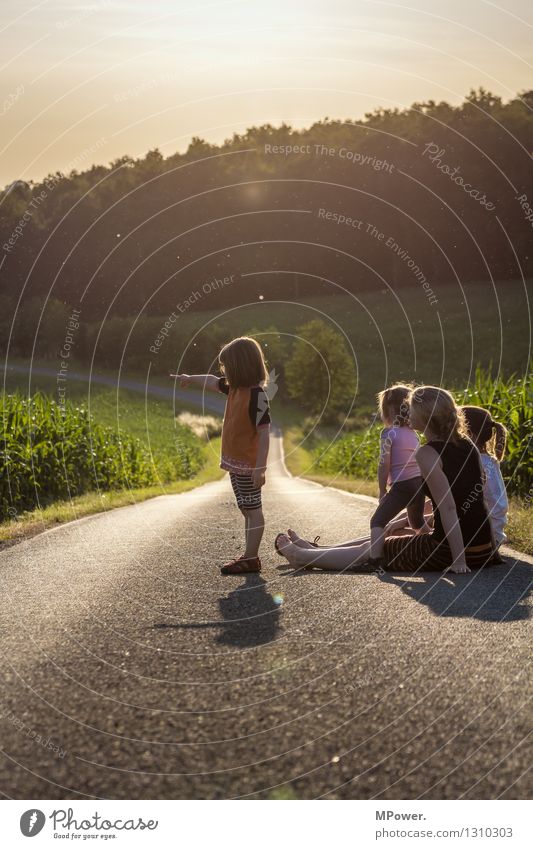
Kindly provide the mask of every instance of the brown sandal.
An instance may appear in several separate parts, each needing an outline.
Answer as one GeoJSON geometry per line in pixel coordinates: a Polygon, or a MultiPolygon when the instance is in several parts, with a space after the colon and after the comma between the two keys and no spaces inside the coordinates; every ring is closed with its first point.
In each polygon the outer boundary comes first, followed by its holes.
{"type": "Polygon", "coordinates": [[[261,570],[261,562],[259,557],[253,557],[247,558],[242,555],[241,556],[230,561],[221,567],[221,574],[226,575],[236,575],[248,573],[259,573],[261,570]]]}

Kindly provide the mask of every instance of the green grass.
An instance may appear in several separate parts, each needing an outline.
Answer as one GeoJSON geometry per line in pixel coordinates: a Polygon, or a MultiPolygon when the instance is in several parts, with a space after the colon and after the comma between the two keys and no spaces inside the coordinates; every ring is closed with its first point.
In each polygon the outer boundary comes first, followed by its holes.
{"type": "Polygon", "coordinates": [[[316,446],[326,434],[322,430],[316,437],[305,440],[303,429],[295,426],[283,430],[283,440],[286,466],[291,474],[311,480],[324,486],[336,487],[357,494],[377,497],[378,493],[377,479],[376,475],[366,478],[354,477],[336,473],[324,473],[317,467],[316,456],[316,446]]]}
{"type": "MultiPolygon", "coordinates": [[[[466,386],[473,382],[476,362],[488,367],[491,362],[506,373],[522,373],[530,353],[529,307],[521,281],[507,281],[494,286],[486,283],[464,284],[465,297],[457,284],[440,287],[436,293],[439,303],[431,308],[417,287],[402,288],[396,296],[382,289],[360,293],[357,297],[341,295],[306,298],[305,305],[254,300],[257,294],[250,294],[251,304],[228,312],[224,317],[224,334],[229,339],[253,328],[264,329],[275,325],[281,333],[293,334],[296,327],[318,316],[329,317],[345,331],[354,348],[359,381],[356,410],[362,428],[366,416],[374,411],[375,392],[394,380],[415,380],[421,383],[437,383],[447,386],[466,386]]],[[[117,407],[116,390],[92,385],[91,409],[97,420],[114,427],[121,426],[150,446],[155,454],[168,457],[173,449],[174,430],[172,403],[150,397],[147,409],[142,395],[121,390],[117,407]]],[[[283,404],[279,397],[272,402],[274,420],[283,426],[288,469],[295,475],[302,474],[314,480],[369,495],[376,493],[375,480],[325,474],[316,469],[308,441],[302,444],[302,417],[298,408],[283,404]]],[[[202,324],[218,320],[219,310],[190,312],[180,317],[178,338],[168,340],[168,350],[185,340],[202,324]]],[[[511,523],[513,544],[526,551],[528,527],[531,523],[531,508],[527,505],[519,509],[513,505],[511,523]]],[[[32,387],[55,392],[55,379],[32,376],[32,387]]],[[[69,398],[86,394],[86,385],[69,381],[69,398]]],[[[9,385],[23,387],[28,378],[9,376],[9,385]]],[[[156,381],[163,384],[166,379],[166,366],[156,381]]],[[[280,369],[274,358],[268,365],[280,369]]],[[[176,404],[176,413],[186,408],[176,404]]],[[[531,280],[526,286],[532,296],[531,280]]]]}
{"type": "Polygon", "coordinates": [[[274,800],[278,801],[283,800],[296,800],[297,797],[294,791],[290,785],[284,784],[286,785],[281,785],[273,789],[268,795],[268,800],[274,800]]]}
{"type": "MultiPolygon", "coordinates": [[[[522,281],[506,281],[494,285],[485,282],[464,284],[464,295],[457,284],[442,286],[437,290],[438,304],[430,306],[418,287],[404,287],[393,294],[384,288],[362,292],[356,297],[343,294],[306,298],[304,303],[257,301],[224,314],[223,330],[227,340],[255,328],[261,331],[273,326],[289,340],[298,326],[317,317],[332,320],[345,332],[353,347],[358,380],[357,410],[374,408],[375,392],[394,381],[411,380],[421,383],[449,386],[466,385],[473,379],[476,363],[488,368],[491,362],[506,373],[523,372],[530,354],[529,304],[522,281]]],[[[202,325],[216,324],[219,313],[201,310],[181,316],[175,339],[169,339],[169,351],[181,346],[202,325]]],[[[530,299],[533,294],[532,280],[527,282],[527,289],[530,299]]],[[[268,365],[279,370],[281,364],[274,359],[268,365]]],[[[268,343],[268,334],[261,339],[268,343]]]]}
{"type": "Polygon", "coordinates": [[[507,534],[509,538],[509,544],[517,550],[533,556],[533,504],[529,501],[522,500],[515,498],[510,498],[509,523],[507,529],[507,534]]]}

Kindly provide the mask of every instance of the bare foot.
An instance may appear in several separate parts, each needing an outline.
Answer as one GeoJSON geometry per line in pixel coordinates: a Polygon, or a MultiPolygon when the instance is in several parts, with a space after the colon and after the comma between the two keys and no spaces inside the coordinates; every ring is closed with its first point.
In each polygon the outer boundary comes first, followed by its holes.
{"type": "Polygon", "coordinates": [[[287,534],[292,543],[304,549],[312,549],[316,548],[316,545],[305,539],[301,537],[293,530],[289,528],[287,534]]]}
{"type": "Polygon", "coordinates": [[[287,534],[280,534],[277,538],[277,548],[279,553],[288,560],[289,564],[296,568],[300,568],[309,564],[309,550],[301,547],[292,542],[290,538],[287,534]]]}

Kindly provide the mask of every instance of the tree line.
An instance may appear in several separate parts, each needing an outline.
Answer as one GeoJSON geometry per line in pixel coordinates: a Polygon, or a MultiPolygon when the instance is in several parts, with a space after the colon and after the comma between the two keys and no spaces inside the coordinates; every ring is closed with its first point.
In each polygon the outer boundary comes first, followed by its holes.
{"type": "Polygon", "coordinates": [[[128,156],[78,172],[52,174],[40,182],[13,181],[0,195],[0,330],[4,347],[15,316],[10,353],[44,355],[61,345],[65,320],[72,309],[79,309],[83,325],[126,317],[160,324],[159,317],[194,309],[225,309],[257,298],[299,300],[316,294],[418,285],[429,303],[438,285],[532,276],[533,179],[531,169],[533,142],[533,90],[506,101],[482,89],[473,92],[458,106],[428,101],[403,109],[377,109],[360,120],[322,120],[305,129],[264,124],[216,145],[194,137],[186,151],[165,157],[156,149],[136,160],[128,156]]]}

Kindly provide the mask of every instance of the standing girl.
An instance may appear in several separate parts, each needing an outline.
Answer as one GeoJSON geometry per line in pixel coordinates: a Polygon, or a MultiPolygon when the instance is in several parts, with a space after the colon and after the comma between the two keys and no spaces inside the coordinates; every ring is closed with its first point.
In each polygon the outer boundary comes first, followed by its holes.
{"type": "Polygon", "coordinates": [[[261,490],[264,484],[269,445],[270,415],[268,398],[264,388],[268,380],[268,376],[261,348],[255,339],[248,337],[239,337],[224,346],[219,355],[219,366],[223,376],[178,374],[170,376],[179,379],[181,388],[192,384],[225,394],[227,398],[222,431],[221,467],[229,472],[231,482],[238,506],[244,518],[245,540],[245,552],[225,564],[221,570],[222,574],[238,574],[261,571],[261,563],[258,554],[264,530],[261,490]]]}
{"type": "Polygon", "coordinates": [[[464,406],[462,410],[466,420],[468,434],[480,452],[480,458],[484,473],[483,493],[486,507],[488,511],[496,548],[508,540],[504,530],[507,523],[508,501],[505,486],[500,469],[500,463],[504,456],[507,438],[507,430],[501,423],[493,420],[489,411],[477,406],[464,406]]]}

